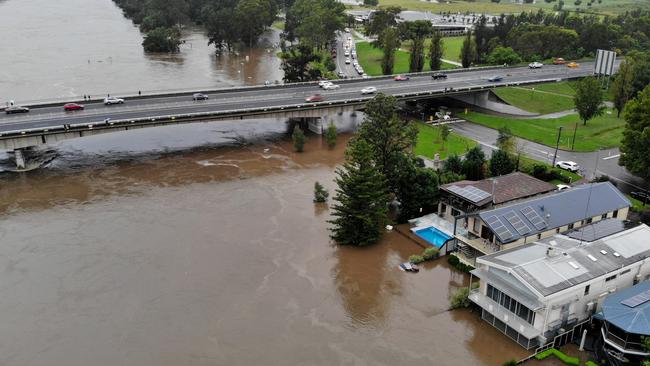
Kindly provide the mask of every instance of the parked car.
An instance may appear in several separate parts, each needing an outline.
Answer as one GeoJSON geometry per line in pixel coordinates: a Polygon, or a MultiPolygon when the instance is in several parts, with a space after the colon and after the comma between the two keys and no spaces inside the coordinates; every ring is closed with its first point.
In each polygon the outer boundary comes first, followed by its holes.
{"type": "Polygon", "coordinates": [[[25,113],[29,112],[29,108],[28,107],[16,106],[12,106],[5,108],[5,113],[8,114],[21,113],[25,113]]]}
{"type": "Polygon", "coordinates": [[[580,65],[578,63],[574,62],[571,62],[567,64],[567,67],[572,68],[578,68],[580,65]]]}
{"type": "Polygon", "coordinates": [[[561,169],[567,170],[576,173],[579,169],[579,168],[578,164],[572,161],[560,161],[556,162],[555,166],[561,169]]]}
{"type": "Polygon", "coordinates": [[[68,103],[63,106],[64,111],[65,111],[84,110],[85,106],[80,104],[74,103],[68,103]]]}
{"type": "Polygon", "coordinates": [[[630,193],[630,196],[644,203],[650,203],[650,193],[645,191],[635,191],[630,193]]]}
{"type": "Polygon", "coordinates": [[[530,69],[535,69],[542,68],[543,66],[543,64],[539,62],[533,62],[528,65],[530,69]]]}
{"type": "Polygon", "coordinates": [[[432,75],[431,77],[435,80],[441,79],[445,79],[447,78],[447,74],[441,73],[442,72],[437,72],[433,74],[432,75]]]}
{"type": "Polygon", "coordinates": [[[490,77],[487,79],[489,82],[498,82],[503,80],[503,76],[499,75],[495,75],[490,77]]]}
{"type": "Polygon", "coordinates": [[[103,100],[105,105],[119,104],[123,104],[124,103],[124,99],[115,97],[108,97],[103,100]]]}
{"type": "Polygon", "coordinates": [[[562,58],[556,58],[553,60],[553,64],[556,65],[561,65],[566,64],[566,61],[562,58]]]}
{"type": "Polygon", "coordinates": [[[363,79],[367,79],[370,78],[369,74],[368,76],[365,72],[361,75],[363,79]]]}
{"type": "Polygon", "coordinates": [[[320,94],[313,94],[305,99],[306,102],[320,102],[324,100],[324,97],[320,94]]]}
{"type": "Polygon", "coordinates": [[[377,88],[375,87],[370,86],[362,89],[361,92],[363,95],[368,94],[372,94],[377,92],[377,88]]]}
{"type": "Polygon", "coordinates": [[[332,83],[328,83],[323,86],[323,89],[328,90],[332,90],[339,89],[340,87],[340,85],[334,84],[332,83]]]}
{"type": "MultiPolygon", "coordinates": [[[[209,99],[208,95],[201,93],[194,93],[193,96],[193,100],[196,101],[203,100],[207,100],[209,99]]],[[[269,84],[267,84],[265,83],[266,86],[270,85],[270,81],[269,84]]]]}
{"type": "Polygon", "coordinates": [[[570,185],[562,184],[558,184],[556,185],[557,187],[557,191],[560,191],[565,190],[571,188],[571,186],[570,185]]]}
{"type": "Polygon", "coordinates": [[[395,81],[407,81],[411,78],[409,76],[400,74],[401,75],[396,75],[394,78],[395,81]]]}

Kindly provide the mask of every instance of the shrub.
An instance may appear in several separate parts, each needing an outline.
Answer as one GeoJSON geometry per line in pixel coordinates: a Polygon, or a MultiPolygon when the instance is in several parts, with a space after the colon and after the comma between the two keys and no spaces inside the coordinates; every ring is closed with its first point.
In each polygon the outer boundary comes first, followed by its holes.
{"type": "Polygon", "coordinates": [[[538,164],[535,164],[532,169],[532,176],[538,179],[543,180],[547,180],[548,174],[548,170],[547,166],[538,164]]]}
{"type": "Polygon", "coordinates": [[[598,364],[590,360],[586,362],[586,366],[598,366],[598,364]]]}
{"type": "Polygon", "coordinates": [[[292,136],[292,137],[294,148],[297,152],[303,152],[306,138],[304,133],[301,128],[297,125],[296,125],[293,131],[292,136]]]}
{"type": "Polygon", "coordinates": [[[423,259],[428,261],[436,258],[439,256],[439,249],[435,247],[431,247],[426,249],[425,249],[422,255],[423,259]]]}
{"type": "Polygon", "coordinates": [[[515,360],[510,360],[508,361],[504,362],[502,366],[517,366],[517,361],[515,360]]]}
{"type": "Polygon", "coordinates": [[[331,122],[330,123],[327,128],[325,134],[326,141],[329,148],[334,148],[336,144],[337,138],[337,130],[335,125],[331,122]]]}
{"type": "Polygon", "coordinates": [[[469,287],[461,287],[455,291],[450,300],[450,308],[452,309],[465,308],[469,307],[470,303],[469,296],[469,287]]]}
{"type": "Polygon", "coordinates": [[[322,203],[326,202],[329,195],[328,191],[318,182],[315,182],[314,187],[314,202],[321,203],[322,203]]]}
{"type": "Polygon", "coordinates": [[[414,264],[418,264],[424,262],[425,260],[425,258],[421,255],[411,255],[409,258],[409,262],[414,264]]]}
{"type": "Polygon", "coordinates": [[[547,350],[539,353],[534,357],[540,361],[552,355],[553,355],[559,359],[564,363],[568,365],[575,366],[580,366],[580,360],[575,357],[571,357],[554,348],[551,348],[547,350]]]}
{"type": "Polygon", "coordinates": [[[473,267],[465,264],[461,262],[460,261],[458,257],[454,255],[449,255],[448,258],[448,263],[458,270],[467,273],[468,273],[475,268],[473,267]]]}

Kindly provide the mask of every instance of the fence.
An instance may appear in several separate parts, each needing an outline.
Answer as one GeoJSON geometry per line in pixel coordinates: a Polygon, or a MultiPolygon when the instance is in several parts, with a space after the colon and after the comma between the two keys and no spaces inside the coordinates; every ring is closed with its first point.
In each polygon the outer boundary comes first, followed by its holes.
{"type": "Polygon", "coordinates": [[[562,333],[555,336],[552,341],[538,347],[533,354],[523,359],[518,361],[517,364],[521,364],[533,358],[538,354],[551,348],[559,348],[567,344],[577,336],[580,337],[585,327],[589,325],[591,320],[587,319],[575,325],[572,329],[562,333]]]}

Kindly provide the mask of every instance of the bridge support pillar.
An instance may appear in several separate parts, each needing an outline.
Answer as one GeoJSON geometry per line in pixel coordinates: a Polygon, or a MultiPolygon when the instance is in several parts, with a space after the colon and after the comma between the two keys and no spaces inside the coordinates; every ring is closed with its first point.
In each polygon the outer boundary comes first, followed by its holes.
{"type": "Polygon", "coordinates": [[[319,135],[323,134],[323,129],[322,118],[318,117],[314,118],[308,118],[308,129],[312,132],[319,135]]]}
{"type": "Polygon", "coordinates": [[[14,149],[14,154],[16,165],[17,170],[22,170],[26,168],[25,156],[24,155],[23,149],[14,149]]]}

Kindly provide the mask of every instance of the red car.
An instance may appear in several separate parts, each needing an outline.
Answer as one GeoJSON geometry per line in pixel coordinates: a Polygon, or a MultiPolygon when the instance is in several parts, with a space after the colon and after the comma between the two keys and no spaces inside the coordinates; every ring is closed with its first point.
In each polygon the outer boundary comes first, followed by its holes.
{"type": "Polygon", "coordinates": [[[65,111],[82,110],[85,108],[84,105],[79,104],[75,103],[68,103],[63,106],[64,110],[65,111]]]}
{"type": "Polygon", "coordinates": [[[407,81],[411,78],[409,76],[403,75],[398,75],[394,77],[394,80],[397,81],[407,81]]]}
{"type": "Polygon", "coordinates": [[[307,102],[320,102],[324,100],[324,97],[320,94],[314,94],[304,100],[307,102]]]}

